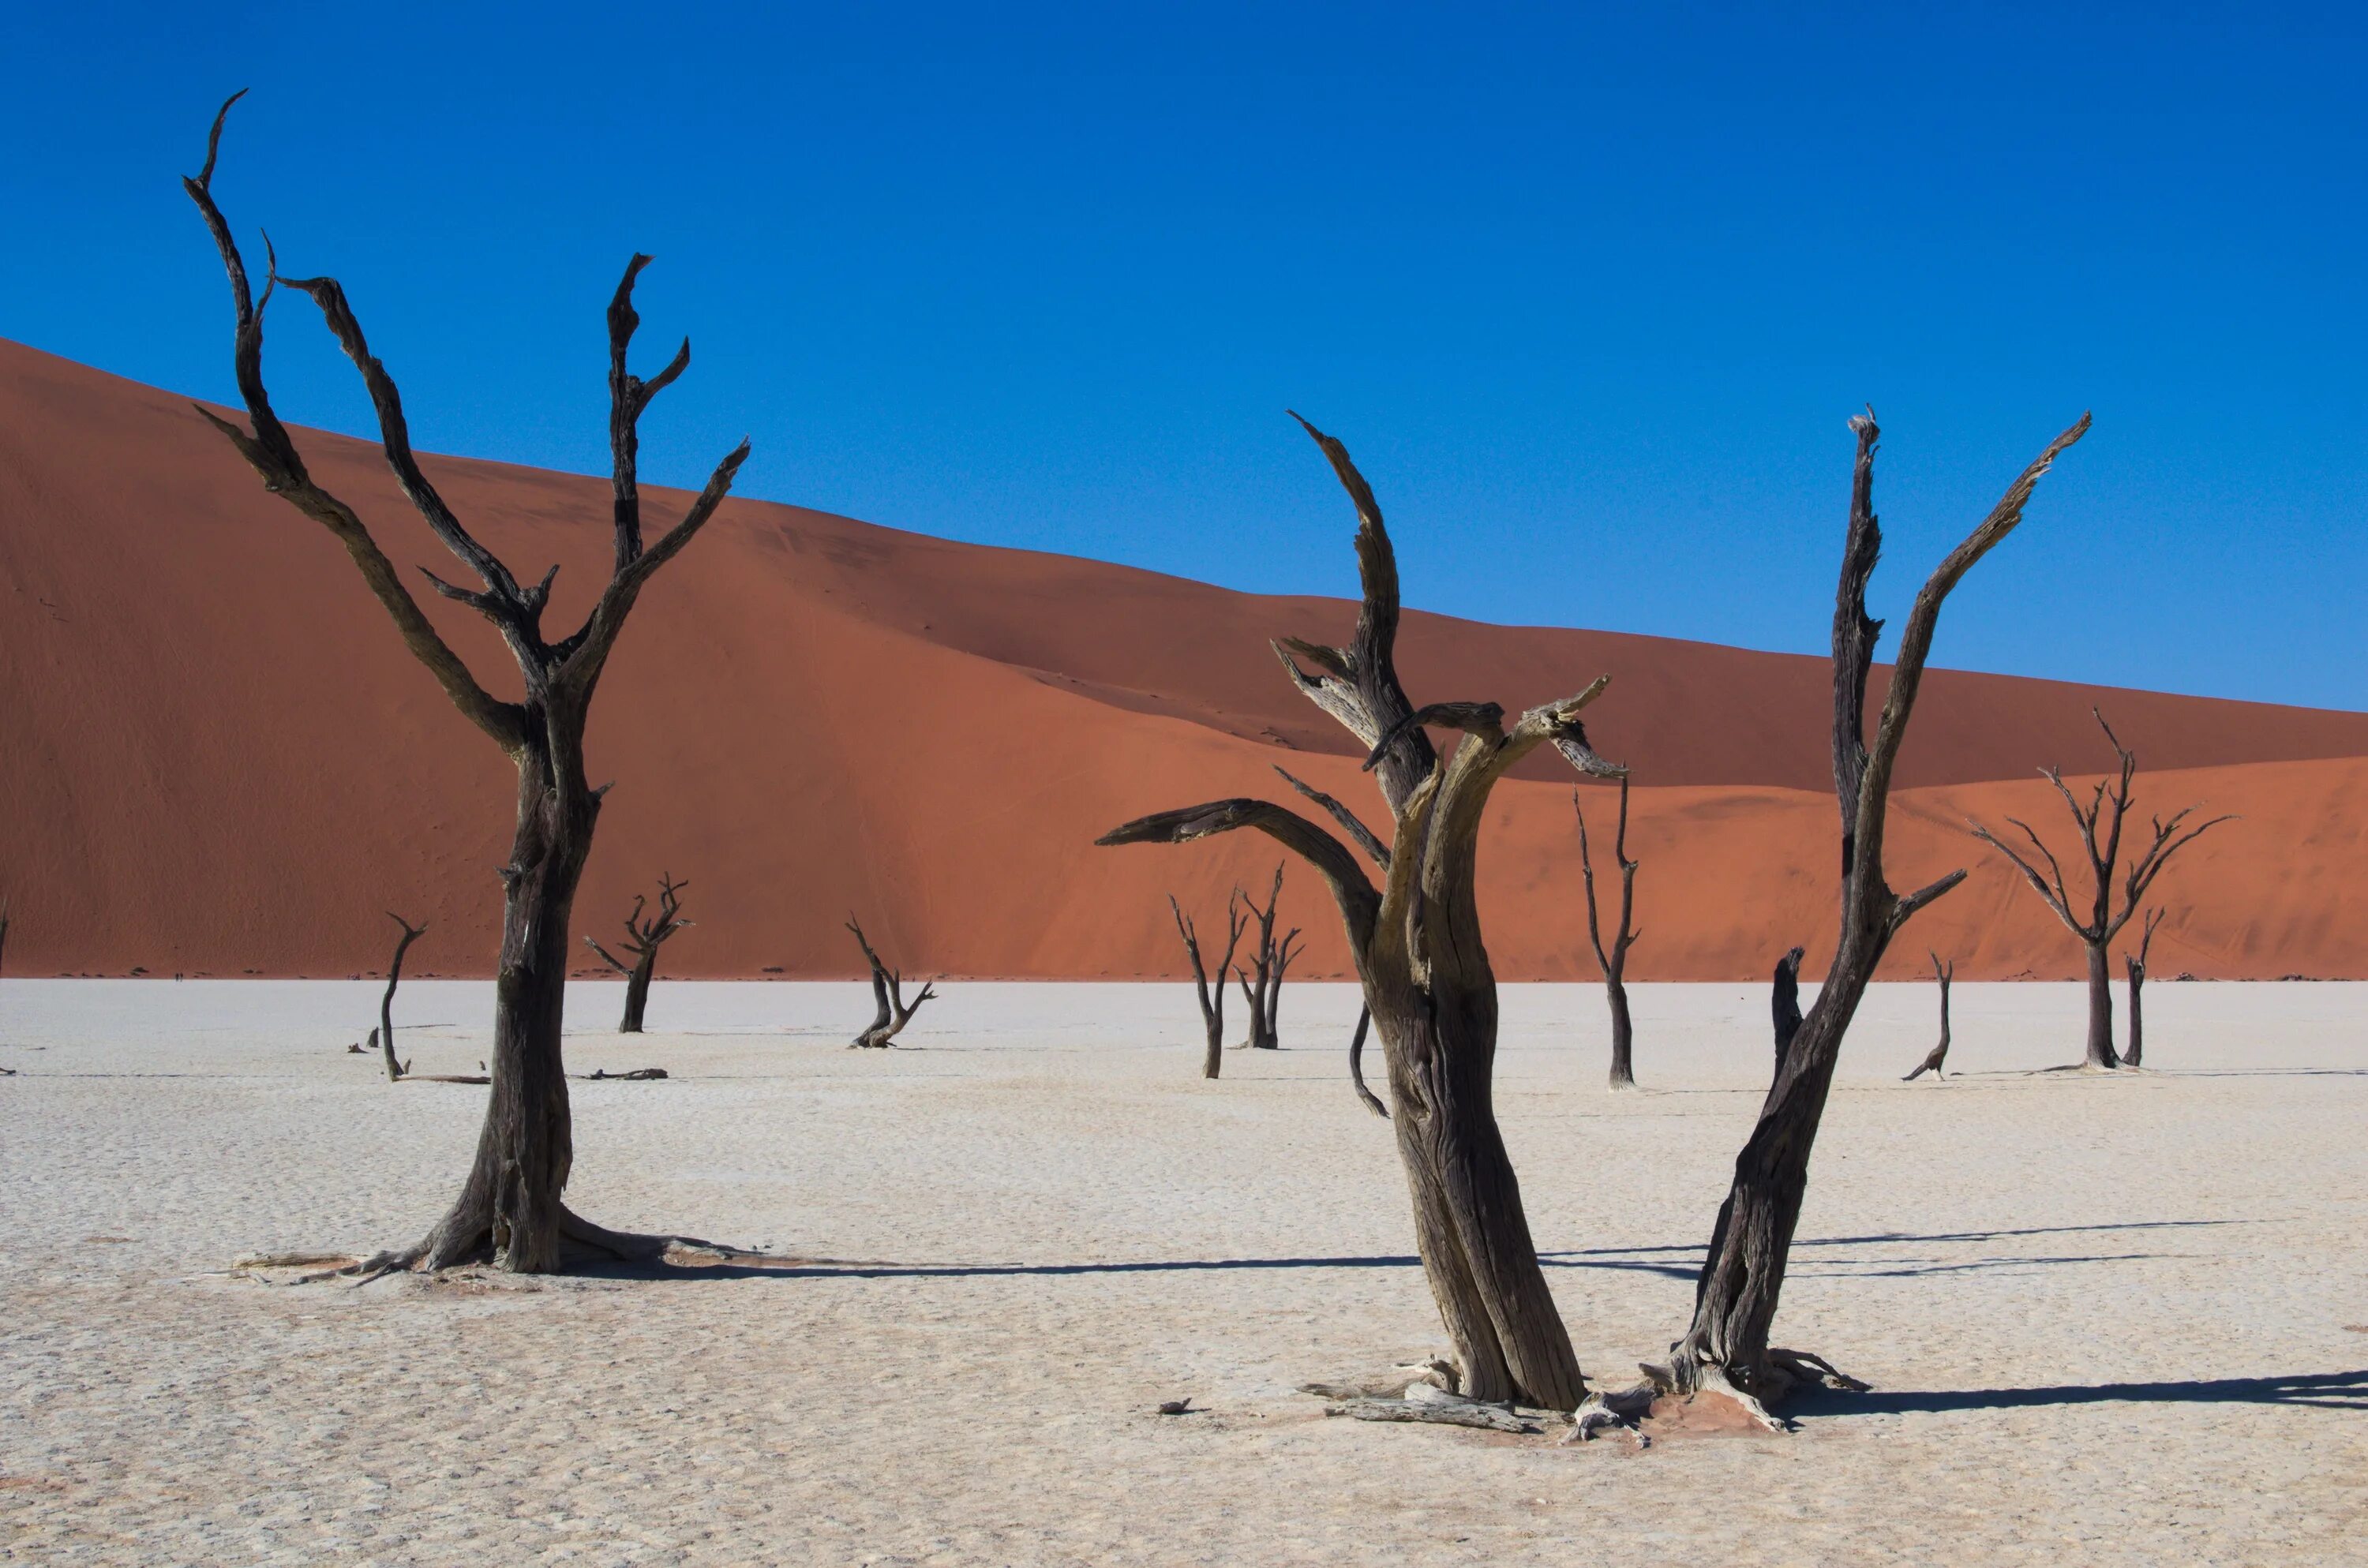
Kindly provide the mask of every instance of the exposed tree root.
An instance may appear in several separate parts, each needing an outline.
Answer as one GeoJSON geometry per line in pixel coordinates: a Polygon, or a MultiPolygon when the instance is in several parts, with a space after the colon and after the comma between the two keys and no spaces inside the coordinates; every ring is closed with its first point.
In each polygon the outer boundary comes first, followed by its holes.
{"type": "Polygon", "coordinates": [[[617,1073],[597,1070],[587,1074],[579,1075],[583,1081],[655,1081],[668,1079],[667,1070],[658,1067],[647,1067],[617,1073]]]}
{"type": "MultiPolygon", "coordinates": [[[[365,1257],[351,1254],[290,1253],[244,1256],[233,1262],[233,1272],[256,1278],[265,1273],[296,1269],[306,1270],[287,1283],[300,1285],[343,1278],[359,1287],[390,1273],[438,1273],[448,1269],[494,1261],[490,1221],[455,1223],[450,1219],[429,1236],[410,1247],[381,1251],[365,1257]]],[[[563,1208],[560,1226],[565,1264],[611,1260],[648,1267],[691,1257],[713,1263],[765,1257],[768,1255],[688,1236],[613,1232],[563,1208]]]]}

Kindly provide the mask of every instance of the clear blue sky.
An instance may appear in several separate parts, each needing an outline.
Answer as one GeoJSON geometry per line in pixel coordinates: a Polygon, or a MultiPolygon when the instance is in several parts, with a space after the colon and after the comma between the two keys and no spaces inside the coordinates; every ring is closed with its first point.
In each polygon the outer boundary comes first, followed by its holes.
{"type": "MultiPolygon", "coordinates": [[[[1811,653],[1824,646],[1849,474],[1848,414],[1871,399],[1886,427],[1880,611],[1892,613],[2032,453],[2085,407],[2098,417],[2014,539],[1953,600],[1935,657],[1950,665],[2343,707],[2368,707],[2368,404],[2362,289],[2368,275],[2368,38],[2353,7],[139,7],[20,6],[4,25],[15,129],[1,173],[0,334],[168,388],[227,398],[229,316],[221,275],[176,177],[196,168],[213,106],[243,85],[216,189],[243,234],[268,226],[290,271],[337,274],[404,390],[423,447],[581,471],[606,469],[601,308],[631,249],[658,256],[641,290],[648,366],[688,332],[695,367],[646,420],[645,477],[689,485],[744,431],[756,438],[742,490],[940,535],[1104,557],[1257,590],[1353,592],[1347,503],[1282,410],[1296,406],[1351,445],[1394,519],[1413,603],[1488,620],[1591,625],[1811,653]]],[[[368,406],[313,317],[283,301],[269,361],[284,415],[364,433],[368,406]]]]}

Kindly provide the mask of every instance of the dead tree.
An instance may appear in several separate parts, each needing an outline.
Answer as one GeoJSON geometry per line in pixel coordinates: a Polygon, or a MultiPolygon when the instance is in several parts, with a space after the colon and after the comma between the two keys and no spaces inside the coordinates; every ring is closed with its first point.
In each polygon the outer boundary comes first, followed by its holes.
{"type": "Polygon", "coordinates": [[[1249,1012],[1245,1048],[1258,1050],[1279,1050],[1278,998],[1286,969],[1298,953],[1292,945],[1301,935],[1299,928],[1290,928],[1279,941],[1274,933],[1284,868],[1278,866],[1267,905],[1262,909],[1245,892],[1240,896],[1258,926],[1253,962],[1247,969],[1236,966],[1235,973],[1249,1012]]]}
{"type": "Polygon", "coordinates": [[[1203,1077],[1213,1081],[1222,1075],[1224,982],[1231,970],[1234,953],[1248,922],[1242,910],[1239,888],[1235,889],[1227,906],[1228,940],[1212,983],[1211,972],[1205,965],[1193,924],[1182,912],[1172,892],[1167,899],[1193,971],[1205,1034],[1203,1077]]]}
{"type": "Polygon", "coordinates": [[[1778,960],[1773,972],[1770,996],[1775,1074],[1781,1075],[1791,1045],[1804,1020],[1798,999],[1798,973],[1805,950],[1797,945],[1778,960]]]}
{"type": "Polygon", "coordinates": [[[2083,1068],[2110,1071],[2120,1064],[2112,1041],[2109,948],[2172,856],[2212,827],[2234,819],[2225,814],[2187,828],[2183,825],[2198,807],[2186,806],[2167,819],[2153,817],[2151,843],[2128,866],[2116,904],[2114,879],[2136,766],[2135,754],[2122,745],[2100,711],[2091,709],[2120,762],[2117,776],[2098,781],[2089,801],[2083,807],[2055,767],[2042,770],[2063,800],[2079,831],[2093,881],[2085,915],[2076,915],[2061,865],[2034,831],[2020,819],[2006,819],[2023,834],[2050,873],[2043,877],[2035,863],[1975,823],[1968,823],[1973,834],[2007,858],[2086,949],[2089,1015],[2083,1068]]]}
{"type": "Polygon", "coordinates": [[[1605,946],[1599,916],[1595,877],[1580,792],[1575,790],[1572,796],[1579,835],[1589,938],[1604,978],[1611,1026],[1611,1053],[1608,1083],[1614,1091],[1634,1088],[1632,1017],[1623,981],[1626,955],[1639,934],[1632,928],[1634,878],[1640,863],[1628,858],[1625,847],[1630,781],[1624,770],[1620,777],[1619,811],[1614,852],[1622,880],[1619,924],[1609,949],[1605,946]]]}
{"type": "Polygon", "coordinates": [[[1881,623],[1866,615],[1865,589],[1880,551],[1880,532],[1871,496],[1878,429],[1871,412],[1851,421],[1858,446],[1850,517],[1833,619],[1833,764],[1840,823],[1841,894],[1839,945],[1818,996],[1787,1047],[1753,1131],[1736,1158],[1732,1187],[1719,1212],[1698,1282],[1693,1319],[1656,1380],[1683,1393],[1711,1388],[1736,1393],[1759,1414],[1804,1375],[1839,1377],[1816,1358],[1770,1348],[1769,1340],[1806,1183],[1810,1155],[1847,1027],[1889,942],[1916,912],[1953,888],[1966,874],[1960,869],[1903,897],[1890,890],[1883,863],[1889,788],[1944,600],[1968,570],[2018,525],[2032,492],[2058,454],[2087,432],[2085,414],[2021,473],[1990,514],[1931,574],[1910,608],[1871,748],[1863,738],[1868,679],[1881,623]]]}
{"type": "Polygon", "coordinates": [[[1242,797],[1145,816],[1110,831],[1099,844],[1181,843],[1239,828],[1262,831],[1313,865],[1333,892],[1389,1070],[1396,1139],[1413,1201],[1417,1245],[1433,1295],[1459,1359],[1463,1393],[1569,1411],[1587,1389],[1539,1262],[1493,1108],[1492,1081],[1497,1019],[1496,984],[1481,938],[1475,892],[1477,838],[1489,794],[1505,773],[1541,744],[1554,744],[1579,767],[1609,776],[1612,768],[1590,751],[1578,716],[1606,683],[1523,713],[1508,727],[1496,703],[1444,703],[1416,710],[1405,695],[1393,661],[1401,603],[1395,553],[1372,492],[1339,442],[1307,426],[1354,503],[1363,600],[1352,642],[1341,648],[1286,638],[1273,646],[1292,683],[1365,744],[1393,824],[1384,885],[1377,891],[1356,855],[1338,838],[1292,809],[1242,797]],[[1442,764],[1427,732],[1435,725],[1463,732],[1457,747],[1442,764]]]}
{"type": "Polygon", "coordinates": [[[892,971],[882,960],[852,916],[846,926],[854,935],[869,964],[875,998],[875,1017],[871,1024],[850,1041],[850,1048],[887,1048],[926,1002],[936,996],[933,983],[926,983],[908,1006],[903,998],[901,970],[892,971]]]}
{"type": "MultiPolygon", "coordinates": [[[[1386,876],[1390,861],[1390,848],[1351,811],[1334,797],[1309,785],[1277,765],[1274,770],[1298,792],[1325,809],[1386,876]]],[[[1352,1034],[1349,1054],[1349,1069],[1352,1086],[1360,1102],[1378,1118],[1388,1119],[1388,1108],[1369,1089],[1362,1073],[1362,1054],[1371,1026],[1371,1008],[1362,1004],[1352,1034]]]]}
{"type": "Polygon", "coordinates": [[[1903,1078],[1903,1082],[1911,1082],[1927,1073],[1933,1074],[1937,1082],[1945,1077],[1944,1062],[1951,1045],[1950,989],[1953,975],[1953,960],[1944,966],[1937,952],[1930,952],[1939,990],[1940,1028],[1938,1042],[1917,1067],[1903,1078]]]}
{"type": "Polygon", "coordinates": [[[2147,913],[2142,924],[2142,941],[2136,954],[2125,954],[2129,1005],[2128,1045],[2123,1059],[2125,1066],[2135,1070],[2143,1066],[2143,1028],[2141,992],[2146,974],[2147,957],[2153,935],[2165,912],[2158,907],[2147,913]]]}
{"type": "Polygon", "coordinates": [[[414,927],[403,917],[389,911],[387,916],[397,924],[401,934],[390,962],[386,986],[381,997],[381,1022],[376,1037],[383,1053],[384,1067],[390,1082],[399,1082],[409,1071],[409,1062],[399,1062],[393,1045],[391,1006],[399,981],[404,959],[410,945],[425,933],[426,927],[414,927]]]}
{"type": "Polygon", "coordinates": [[[623,922],[628,936],[620,945],[634,960],[628,965],[588,935],[583,940],[611,967],[626,976],[626,994],[619,1033],[643,1033],[645,1009],[660,947],[673,935],[695,923],[678,917],[679,892],[689,885],[662,873],[659,907],[656,913],[645,917],[646,898],[637,893],[632,909],[623,922]]]}
{"type": "Polygon", "coordinates": [[[488,1258],[506,1270],[535,1274],[561,1269],[571,1247],[636,1259],[658,1257],[679,1238],[618,1234],[579,1218],[563,1201],[573,1162],[571,1114],[561,1053],[571,910],[605,792],[586,780],[583,741],[595,689],[641,592],[713,518],[749,449],[745,440],[724,458],[676,526],[645,548],[637,474],[637,422],[649,403],[689,366],[688,342],[648,381],[627,369],[627,350],[639,322],[631,294],[648,256],[633,255],[608,308],[614,551],[612,572],[581,626],[553,639],[541,627],[556,568],[528,585],[463,526],[416,460],[396,383],[370,348],[342,287],[331,278],[285,278],[272,258],[262,295],[252,295],[245,262],[211,190],[223,122],[235,95],[214,119],[202,172],[185,181],[225,265],[235,317],[233,369],[250,428],[199,409],[275,494],[328,530],[345,550],[411,651],[462,713],[498,745],[518,769],[515,836],[502,879],[505,919],[497,969],[490,1096],[472,1165],[455,1202],[422,1242],[359,1264],[363,1273],[414,1267],[433,1268],[488,1258]],[[357,511],[314,479],[269,400],[263,376],[264,314],[271,296],[282,285],[308,296],[359,373],[375,410],[384,454],[411,506],[483,585],[470,589],[427,575],[433,589],[489,620],[516,660],[522,686],[517,700],[494,697],[424,613],[357,511]]]}

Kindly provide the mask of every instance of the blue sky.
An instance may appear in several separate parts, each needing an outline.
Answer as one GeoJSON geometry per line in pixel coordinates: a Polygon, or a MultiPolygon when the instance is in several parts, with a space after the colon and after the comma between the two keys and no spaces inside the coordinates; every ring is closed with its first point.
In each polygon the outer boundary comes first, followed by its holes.
{"type": "MultiPolygon", "coordinates": [[[[1296,407],[1350,444],[1394,520],[1412,603],[1484,619],[1598,626],[1810,653],[1824,647],[1849,475],[1848,414],[1872,400],[1885,426],[1879,613],[1894,613],[2032,452],[2086,407],[2097,417],[2014,538],[1952,599],[1935,659],[1949,665],[2341,707],[2368,708],[2368,134],[2360,87],[2368,34],[2351,9],[1953,6],[1943,19],[1843,8],[1396,6],[165,8],[18,6],[0,28],[15,75],[16,135],[1,170],[0,335],[187,392],[229,396],[228,311],[219,270],[180,188],[219,98],[243,85],[216,191],[244,234],[268,226],[289,269],[342,278],[427,448],[580,471],[606,470],[603,303],[632,248],[659,257],[640,289],[649,365],[687,332],[695,366],[645,420],[644,477],[691,485],[740,434],[756,439],[742,490],[939,535],[1114,559],[1254,590],[1353,592],[1347,503],[1283,409],[1296,407]]],[[[268,365],[286,415],[364,434],[368,404],[315,320],[284,308],[268,365]]]]}

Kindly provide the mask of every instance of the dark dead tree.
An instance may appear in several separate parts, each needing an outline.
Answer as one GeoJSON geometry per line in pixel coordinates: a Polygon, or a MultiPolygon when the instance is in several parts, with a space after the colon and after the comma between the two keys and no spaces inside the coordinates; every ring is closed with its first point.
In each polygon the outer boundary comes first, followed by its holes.
{"type": "Polygon", "coordinates": [[[1292,955],[1287,949],[1299,933],[1294,927],[1278,943],[1274,931],[1285,868],[1278,865],[1267,904],[1262,908],[1244,892],[1243,903],[1258,923],[1251,964],[1235,968],[1235,973],[1248,1009],[1247,1033],[1242,1046],[1256,1050],[1279,1050],[1279,1033],[1276,1028],[1275,1008],[1283,971],[1292,955]]]}
{"type": "Polygon", "coordinates": [[[2143,1028],[2141,993],[2146,975],[2147,956],[2154,933],[2165,913],[2158,907],[2148,912],[2142,924],[2142,940],[2136,954],[2124,954],[2127,978],[2129,1006],[2128,1045],[2123,1058],[2124,1066],[2135,1069],[2143,1067],[2143,1028]]]}
{"type": "Polygon", "coordinates": [[[679,916],[679,894],[689,882],[675,882],[668,874],[661,873],[659,910],[645,916],[646,897],[637,894],[624,925],[628,936],[620,945],[634,960],[628,965],[588,935],[583,939],[599,957],[626,978],[626,994],[619,1033],[643,1033],[646,1005],[660,947],[676,933],[695,924],[679,916]]]}
{"type": "Polygon", "coordinates": [[[643,590],[713,518],[749,449],[745,441],[724,457],[677,526],[645,548],[637,473],[637,422],[649,403],[689,366],[688,342],[648,381],[627,369],[627,350],[638,324],[632,290],[649,256],[632,256],[608,309],[614,551],[612,572],[582,625],[553,640],[541,628],[556,568],[528,585],[461,524],[416,460],[396,384],[370,347],[341,286],[331,278],[284,278],[273,261],[259,298],[211,188],[223,122],[235,96],[214,119],[202,172],[183,184],[202,215],[226,269],[235,317],[233,368],[249,429],[199,409],[276,495],[328,530],[345,550],[411,651],[462,713],[499,746],[518,768],[516,828],[507,866],[488,1105],[472,1167],[452,1207],[422,1242],[356,1264],[364,1274],[405,1267],[436,1268],[485,1259],[514,1273],[556,1272],[574,1252],[655,1259],[682,1238],[619,1234],[581,1219],[563,1202],[573,1163],[572,1125],[561,1048],[571,911],[607,785],[594,789],[585,777],[584,735],[594,694],[620,633],[643,590]],[[268,301],[281,285],[308,296],[359,372],[375,409],[384,455],[413,508],[482,585],[465,588],[427,574],[432,588],[490,621],[515,658],[523,687],[518,701],[495,698],[427,619],[356,510],[316,482],[271,403],[263,379],[264,318],[268,301]]]}
{"type": "Polygon", "coordinates": [[[1205,1034],[1203,1077],[1213,1081],[1221,1076],[1224,1043],[1224,982],[1231,970],[1234,953],[1248,922],[1241,908],[1240,890],[1236,887],[1227,904],[1228,940],[1212,983],[1210,971],[1205,964],[1193,923],[1182,912],[1172,892],[1168,897],[1175,921],[1193,971],[1205,1034]]]}
{"type": "Polygon", "coordinates": [[[2091,709],[2118,758],[2118,774],[2100,780],[2084,807],[2054,767],[2042,770],[2063,800],[2078,830],[2093,883],[2083,914],[2078,915],[2060,863],[2036,833],[2022,820],[2009,818],[2049,869],[2044,877],[2034,861],[2000,840],[1980,823],[1968,823],[1973,834],[2009,859],[2084,948],[2087,960],[2089,1014],[2083,1069],[2110,1070],[2121,1064],[2112,1042],[2109,948],[2172,856],[2212,827],[2234,818],[2225,815],[2186,826],[2197,806],[2185,807],[2168,818],[2153,817],[2151,843],[2131,861],[2117,892],[2114,880],[2136,767],[2135,755],[2121,744],[2099,710],[2091,709]]]}
{"type": "Polygon", "coordinates": [[[1964,880],[1962,869],[1902,897],[1888,887],[1883,859],[1889,788],[1944,600],[1969,570],[2017,526],[2034,487],[2057,456],[2089,429],[2085,414],[2019,476],[1995,508],[1931,574],[1910,608],[1871,748],[1863,739],[1868,678],[1881,623],[1866,614],[1865,590],[1881,546],[1871,486],[1878,430],[1871,413],[1851,422],[1858,446],[1850,517],[1833,619],[1833,762],[1840,824],[1841,893],[1839,946],[1816,999],[1788,1045],[1753,1131],[1736,1159],[1732,1187],[1719,1212],[1698,1283],[1695,1313],[1666,1368],[1651,1369],[1656,1381],[1684,1394],[1710,1389],[1734,1394],[1757,1415],[1804,1377],[1840,1378],[1816,1357],[1771,1348],[1769,1339],[1805,1187],[1810,1155],[1847,1028],[1889,942],[1914,914],[1964,880]]]}
{"type": "Polygon", "coordinates": [[[1634,879],[1640,863],[1629,858],[1625,849],[1630,781],[1625,770],[1620,776],[1619,810],[1614,851],[1622,880],[1619,922],[1611,945],[1607,949],[1601,930],[1588,835],[1579,791],[1574,790],[1572,799],[1577,820],[1589,939],[1604,978],[1611,1026],[1611,1052],[1608,1084],[1614,1091],[1635,1087],[1633,1071],[1633,1025],[1623,977],[1627,953],[1639,934],[1632,928],[1634,879]]]}
{"type": "Polygon", "coordinates": [[[393,1045],[391,1006],[399,981],[404,960],[409,947],[425,933],[426,927],[414,927],[403,917],[389,911],[388,917],[399,926],[400,935],[389,966],[386,986],[381,997],[381,1024],[374,1035],[382,1051],[384,1066],[390,1082],[400,1081],[409,1071],[409,1062],[399,1062],[393,1045]]]}
{"type": "Polygon", "coordinates": [[[1796,945],[1779,959],[1773,972],[1770,996],[1775,1074],[1781,1077],[1789,1050],[1804,1020],[1799,1002],[1799,971],[1805,949],[1796,945]]]}
{"type": "Polygon", "coordinates": [[[885,965],[869,942],[857,921],[851,916],[846,926],[855,936],[869,965],[875,999],[875,1017],[871,1024],[850,1041],[850,1048],[887,1048],[926,1002],[936,996],[933,983],[927,983],[908,1005],[903,997],[901,970],[892,970],[885,965]]]}
{"type": "Polygon", "coordinates": [[[1384,885],[1377,891],[1356,855],[1337,837],[1293,810],[1243,797],[1144,816],[1105,834],[1099,844],[1181,843],[1242,828],[1264,832],[1313,866],[1332,891],[1389,1068],[1394,1129],[1408,1183],[1425,1273],[1458,1358],[1461,1393],[1570,1411],[1587,1395],[1586,1385],[1541,1267],[1493,1109],[1492,1078],[1497,1021],[1496,985],[1481,937],[1475,893],[1477,839],[1487,799],[1503,774],[1541,745],[1552,744],[1588,772],[1611,771],[1588,746],[1579,715],[1605,683],[1521,714],[1508,728],[1497,704],[1453,702],[1415,710],[1399,683],[1393,653],[1401,608],[1396,562],[1379,507],[1343,446],[1307,426],[1354,503],[1363,599],[1353,640],[1346,648],[1283,639],[1274,648],[1292,684],[1363,743],[1393,823],[1384,885]],[[1431,725],[1462,731],[1458,745],[1443,764],[1428,738],[1431,725]]]}
{"type": "MultiPolygon", "coordinates": [[[[1324,808],[1385,875],[1390,863],[1390,848],[1351,811],[1334,797],[1309,785],[1277,765],[1274,770],[1299,793],[1324,808]]],[[[1349,1054],[1349,1069],[1353,1089],[1361,1103],[1376,1116],[1387,1120],[1389,1113],[1385,1105],[1368,1086],[1362,1073],[1362,1054],[1370,1031],[1371,1011],[1362,1002],[1352,1033],[1349,1054]]]]}
{"type": "Polygon", "coordinates": [[[1930,952],[1939,992],[1940,1027],[1938,1042],[1917,1067],[1903,1078],[1903,1082],[1911,1082],[1927,1073],[1933,1074],[1937,1082],[1945,1077],[1944,1062],[1951,1045],[1950,989],[1953,975],[1953,960],[1944,966],[1937,952],[1930,952]]]}

